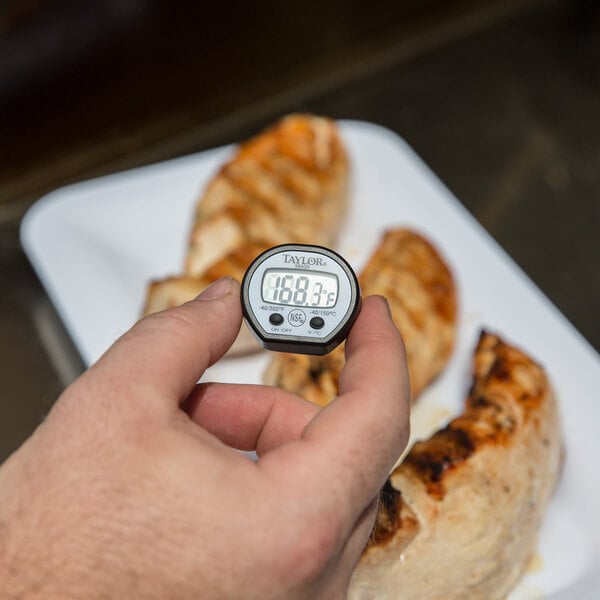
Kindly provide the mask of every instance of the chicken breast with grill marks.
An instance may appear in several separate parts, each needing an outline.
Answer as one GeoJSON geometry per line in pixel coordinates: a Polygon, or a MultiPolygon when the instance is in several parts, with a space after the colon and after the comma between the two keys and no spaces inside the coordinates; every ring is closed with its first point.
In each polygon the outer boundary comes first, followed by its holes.
{"type": "MultiPolygon", "coordinates": [[[[252,260],[264,250],[281,243],[299,243],[333,245],[342,222],[347,203],[349,171],[347,155],[336,125],[331,119],[307,115],[290,115],[240,147],[230,161],[225,164],[207,186],[197,204],[183,275],[150,283],[143,313],[155,312],[190,300],[222,275],[229,275],[240,281],[252,260]]],[[[254,338],[244,329],[233,348],[234,353],[259,348],[254,338]]]]}
{"type": "MultiPolygon", "coordinates": [[[[406,346],[412,398],[416,397],[444,368],[454,346],[457,312],[457,302],[454,282],[450,271],[438,252],[426,239],[409,229],[395,229],[387,232],[359,277],[362,297],[379,293],[387,298],[394,321],[402,335],[406,346]]],[[[339,376],[344,363],[344,348],[342,344],[326,356],[315,356],[284,354],[275,355],[267,369],[264,378],[265,383],[277,386],[300,395],[306,399],[323,406],[330,402],[337,394],[339,376]]]]}
{"type": "Polygon", "coordinates": [[[560,422],[556,401],[544,370],[523,352],[507,344],[494,334],[482,333],[474,357],[474,379],[463,413],[427,440],[416,442],[401,464],[392,473],[383,491],[376,527],[354,573],[348,598],[352,600],[479,600],[505,599],[523,575],[535,551],[537,536],[549,501],[560,476],[563,452],[560,422]]]}

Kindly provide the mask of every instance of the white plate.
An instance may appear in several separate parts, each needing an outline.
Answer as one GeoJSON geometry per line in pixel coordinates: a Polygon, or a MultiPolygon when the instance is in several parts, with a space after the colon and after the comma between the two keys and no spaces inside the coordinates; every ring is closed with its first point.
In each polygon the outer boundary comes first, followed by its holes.
{"type": "MultiPolygon", "coordinates": [[[[539,554],[536,571],[529,574],[510,598],[593,598],[600,594],[600,521],[597,510],[600,503],[600,486],[596,461],[600,455],[600,407],[597,401],[600,388],[600,357],[496,244],[445,187],[401,139],[386,129],[368,123],[348,121],[340,123],[353,165],[352,203],[338,248],[359,271],[384,230],[393,226],[410,226],[425,234],[447,258],[457,279],[460,296],[460,323],[456,349],[446,373],[424,394],[414,414],[415,429],[423,434],[459,410],[468,386],[471,354],[480,328],[484,325],[529,352],[548,369],[561,403],[568,451],[564,476],[549,511],[539,542],[539,554]]],[[[22,241],[28,255],[88,366],[119,336],[138,319],[148,280],[180,272],[194,205],[201,188],[232,150],[226,147],[62,188],[42,198],[27,214],[22,226],[22,241]]],[[[251,358],[222,360],[207,376],[214,380],[256,383],[269,356],[260,354],[251,358]]]]}

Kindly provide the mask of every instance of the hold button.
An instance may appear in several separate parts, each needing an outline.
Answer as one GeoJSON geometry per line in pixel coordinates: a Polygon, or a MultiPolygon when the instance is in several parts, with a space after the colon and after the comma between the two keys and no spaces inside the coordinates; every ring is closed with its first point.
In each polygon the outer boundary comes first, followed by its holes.
{"type": "Polygon", "coordinates": [[[324,320],[320,317],[313,317],[310,321],[309,323],[312,328],[317,330],[322,328],[325,324],[324,320]]]}

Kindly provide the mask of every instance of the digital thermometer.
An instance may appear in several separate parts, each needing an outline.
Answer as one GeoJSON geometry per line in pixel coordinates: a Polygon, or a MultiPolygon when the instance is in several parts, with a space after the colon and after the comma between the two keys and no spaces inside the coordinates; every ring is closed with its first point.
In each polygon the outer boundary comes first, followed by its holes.
{"type": "Polygon", "coordinates": [[[335,252],[319,246],[295,244],[288,244],[271,248],[257,257],[247,269],[242,282],[242,310],[248,324],[266,349],[284,352],[323,355],[331,351],[345,339],[360,310],[360,291],[356,275],[346,261],[335,252]]]}

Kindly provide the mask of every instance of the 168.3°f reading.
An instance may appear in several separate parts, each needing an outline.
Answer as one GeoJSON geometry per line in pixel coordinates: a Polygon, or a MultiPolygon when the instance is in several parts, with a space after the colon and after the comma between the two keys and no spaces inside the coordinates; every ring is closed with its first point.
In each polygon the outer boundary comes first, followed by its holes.
{"type": "Polygon", "coordinates": [[[265,273],[262,284],[262,301],[283,305],[327,308],[336,305],[338,292],[338,280],[336,275],[328,273],[313,271],[302,271],[287,269],[268,269],[265,273]]]}

